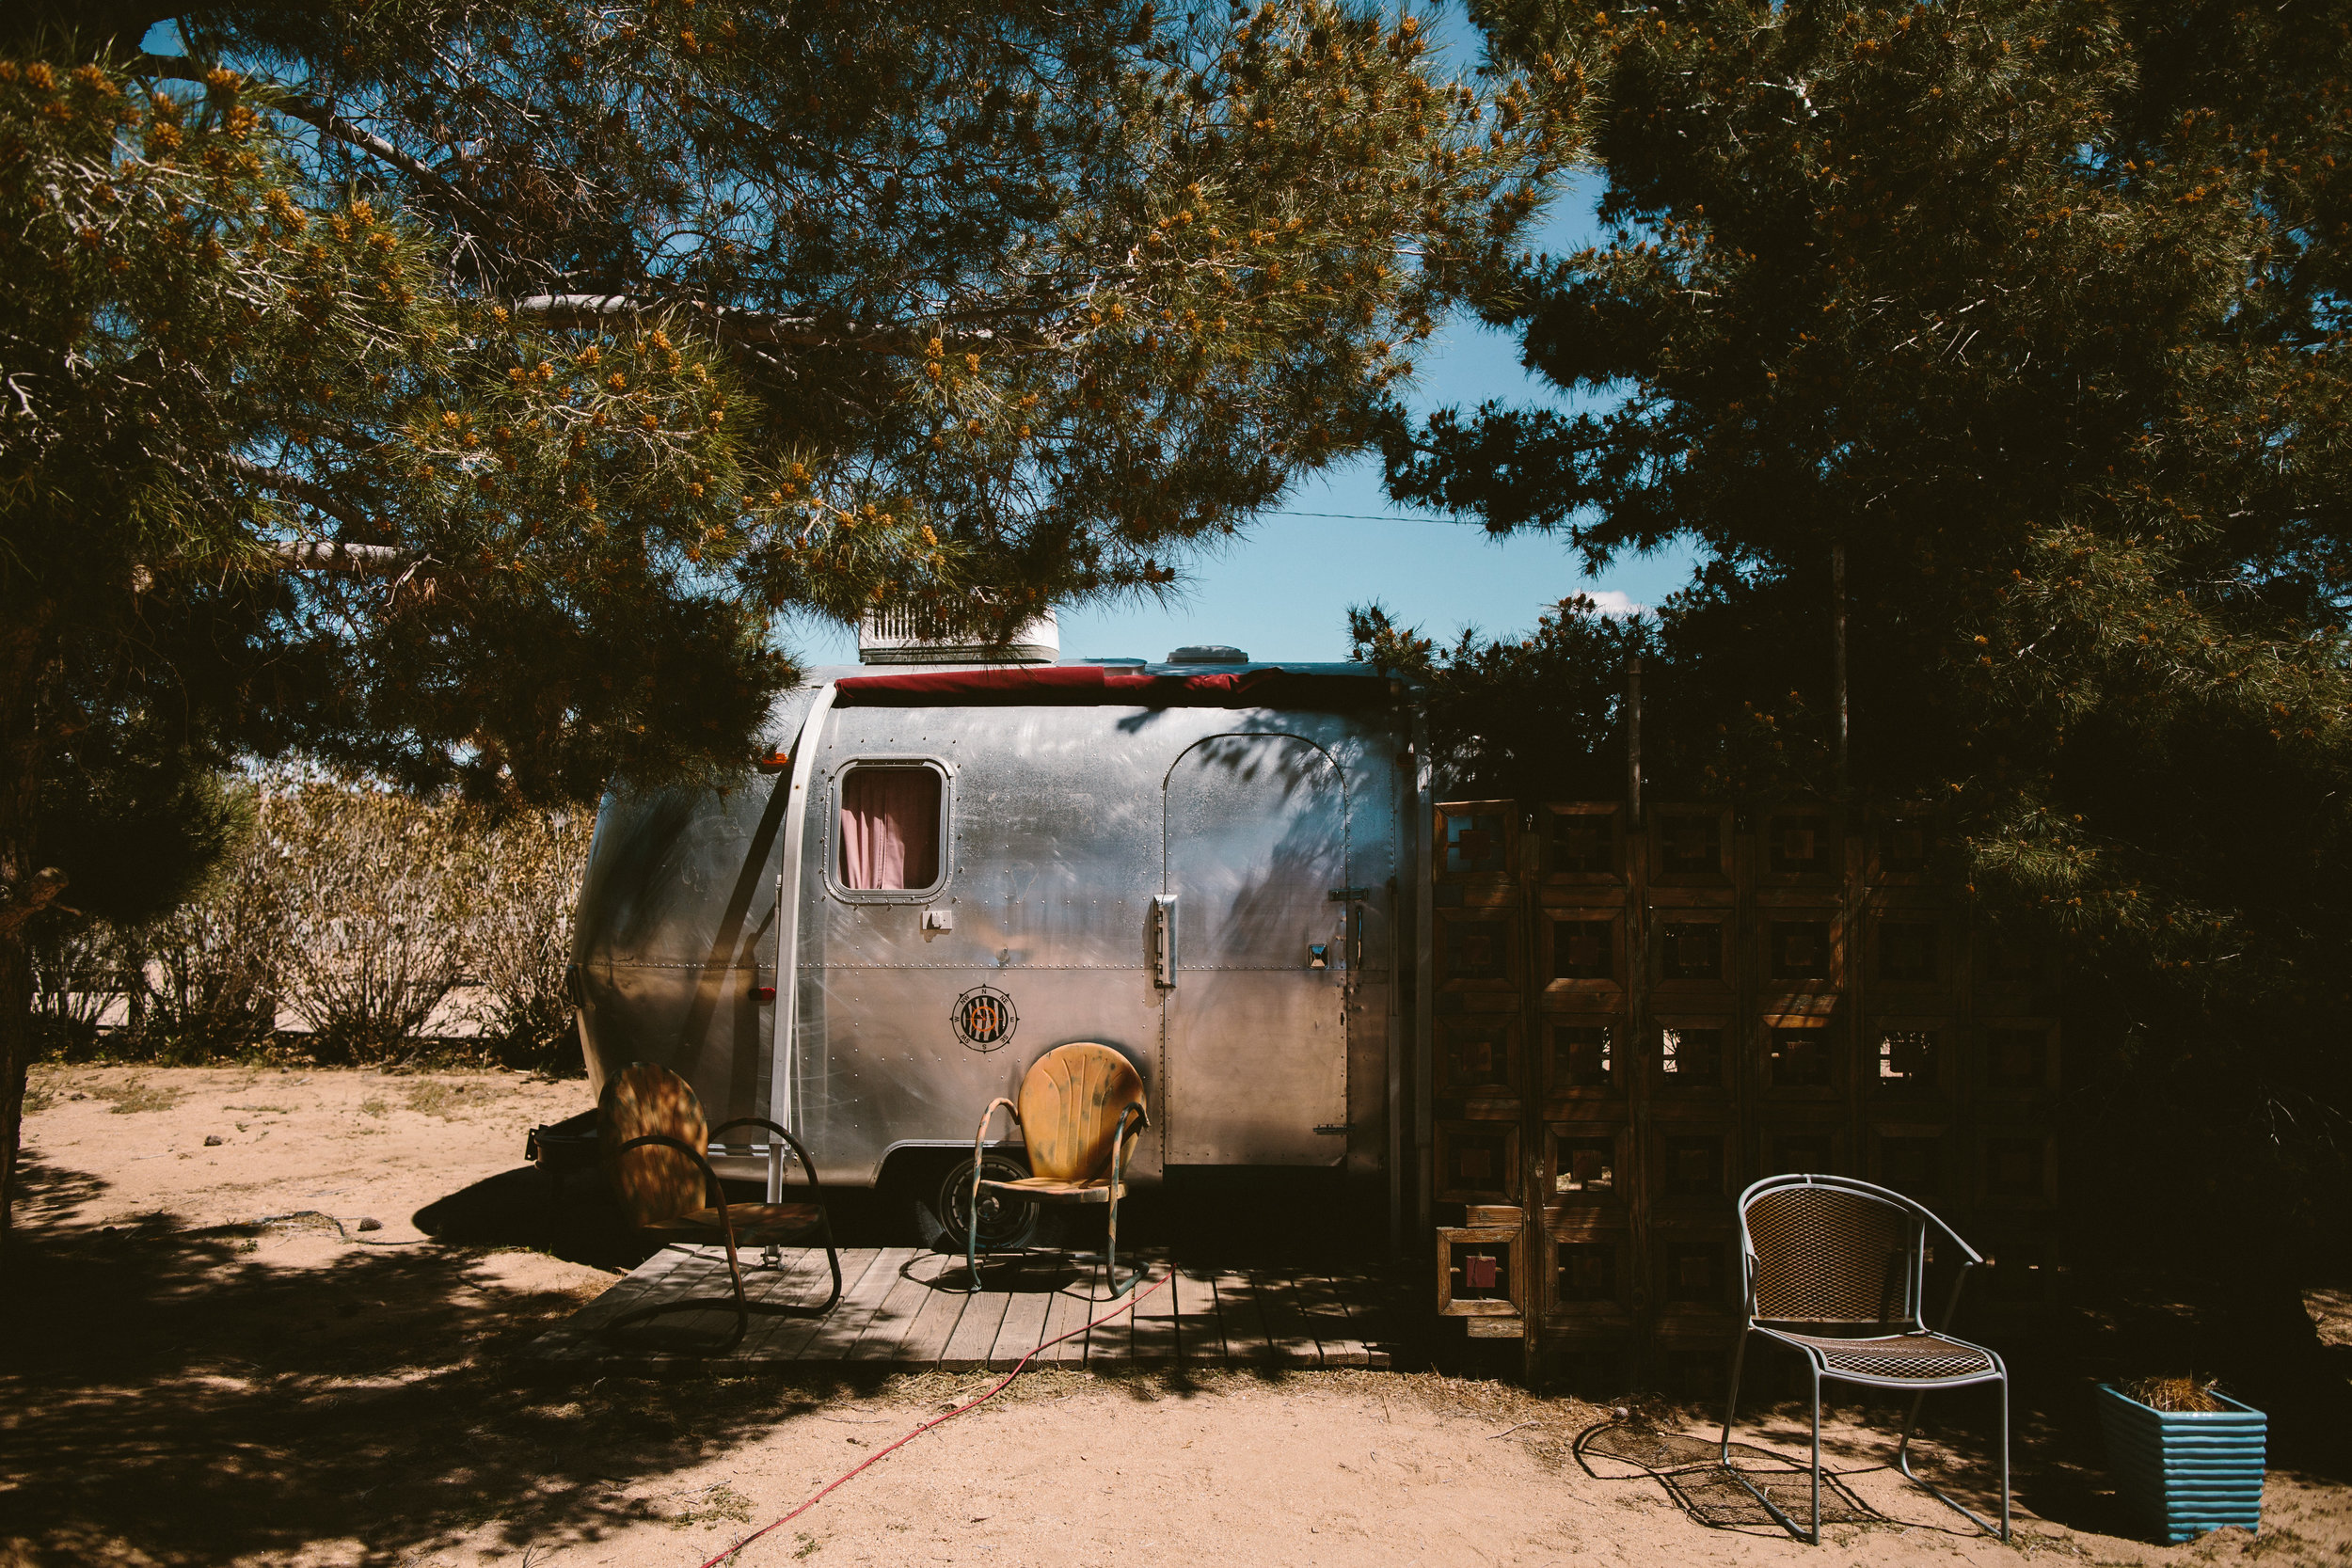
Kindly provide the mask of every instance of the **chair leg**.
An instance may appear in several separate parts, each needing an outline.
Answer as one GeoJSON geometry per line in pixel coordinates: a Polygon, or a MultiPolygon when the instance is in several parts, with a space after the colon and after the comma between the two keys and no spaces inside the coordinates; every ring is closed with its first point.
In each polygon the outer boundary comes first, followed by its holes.
{"type": "Polygon", "coordinates": [[[1820,1439],[1821,1411],[1821,1376],[1817,1366],[1812,1371],[1812,1433],[1811,1465],[1812,1512],[1811,1544],[1818,1547],[1820,1544],[1821,1509],[1820,1497],[1821,1470],[1820,1439]]]}
{"type": "Polygon", "coordinates": [[[2009,1450],[2009,1391],[2005,1374],[1996,1379],[2000,1432],[1998,1445],[2002,1500],[2001,1518],[1998,1528],[1919,1475],[1912,1467],[1908,1454],[1908,1446],[1926,1390],[1915,1397],[1897,1454],[1897,1467],[1902,1476],[1960,1513],[1987,1533],[1995,1535],[2006,1544],[2010,1538],[2010,1490],[2009,1450]]]}
{"type": "Polygon", "coordinates": [[[1111,1299],[1117,1299],[1120,1293],[1116,1259],[1118,1205],[1118,1194],[1115,1186],[1109,1201],[1106,1222],[1106,1246],[1105,1259],[1106,1279],[1111,1288],[1111,1299]]]}
{"type": "MultiPolygon", "coordinates": [[[[739,1342],[747,1333],[749,1324],[749,1308],[736,1241],[731,1224],[726,1224],[723,1233],[725,1243],[736,1307],[738,1324],[734,1339],[739,1342]]],[[[722,1209],[723,1221],[726,1212],[722,1209]]]]}
{"type": "MultiPolygon", "coordinates": [[[[1729,1462],[1729,1434],[1734,1416],[1745,1348],[1753,1329],[1743,1329],[1737,1340],[1719,1456],[1723,1472],[1742,1486],[1781,1527],[1799,1539],[1804,1539],[1804,1529],[1740,1469],[1729,1462]]],[[[1814,1369],[1815,1409],[1815,1542],[1818,1545],[1819,1517],[1819,1370],[1814,1369]]]]}
{"type": "Polygon", "coordinates": [[[1744,1328],[1736,1342],[1726,1399],[1726,1405],[1718,1459],[1726,1468],[1729,1465],[1728,1445],[1740,1386],[1745,1349],[1750,1334],[1744,1328]]]}
{"type": "Polygon", "coordinates": [[[820,1229],[828,1259],[832,1281],[831,1292],[826,1299],[817,1309],[819,1314],[829,1311],[840,1299],[843,1289],[842,1274],[834,1237],[831,1227],[829,1211],[819,1204],[820,1229]]]}
{"type": "Polygon", "coordinates": [[[1899,1443],[1897,1458],[1899,1467],[1908,1476],[1910,1472],[1907,1458],[1908,1446],[1916,1430],[1919,1415],[1924,1403],[1926,1390],[1922,1389],[1915,1398],[1906,1418],[1899,1443]]]}
{"type": "Polygon", "coordinates": [[[1118,1274],[1117,1256],[1117,1232],[1119,1198],[1115,1190],[1110,1201],[1106,1224],[1106,1249],[1105,1258],[1106,1278],[1110,1287],[1109,1299],[1116,1300],[1141,1281],[1143,1270],[1132,1267],[1128,1279],[1122,1284],[1118,1274]]]}
{"type": "Polygon", "coordinates": [[[2009,1388],[2005,1375],[1998,1381],[1999,1447],[2001,1472],[2001,1498],[2000,1539],[2005,1544],[2010,1543],[2011,1530],[2009,1388]]]}
{"type": "Polygon", "coordinates": [[[979,1201],[979,1166],[976,1162],[974,1185],[969,1207],[967,1244],[967,1293],[976,1293],[981,1289],[977,1261],[977,1244],[979,1201]]]}

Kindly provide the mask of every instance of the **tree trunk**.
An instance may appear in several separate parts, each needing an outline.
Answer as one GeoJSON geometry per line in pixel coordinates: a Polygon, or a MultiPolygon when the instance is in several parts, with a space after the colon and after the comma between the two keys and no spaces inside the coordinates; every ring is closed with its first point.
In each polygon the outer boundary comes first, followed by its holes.
{"type": "Polygon", "coordinates": [[[40,891],[35,826],[41,770],[40,697],[50,644],[46,607],[39,607],[18,626],[0,632],[0,1249],[8,1245],[17,1185],[24,1097],[33,1046],[30,942],[39,914],[26,918],[28,903],[54,895],[54,889],[40,891]]]}

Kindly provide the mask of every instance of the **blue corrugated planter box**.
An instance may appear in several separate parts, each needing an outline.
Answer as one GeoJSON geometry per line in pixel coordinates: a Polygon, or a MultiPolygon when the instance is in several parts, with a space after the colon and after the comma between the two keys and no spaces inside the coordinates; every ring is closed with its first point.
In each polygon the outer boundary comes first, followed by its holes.
{"type": "Polygon", "coordinates": [[[2258,1528],[2265,1471],[2266,1416],[2238,1402],[2217,1395],[2230,1409],[2214,1412],[2164,1412],[2131,1398],[2103,1383],[2096,1392],[2110,1466],[2122,1498],[2169,1544],[2225,1527],[2258,1528]]]}

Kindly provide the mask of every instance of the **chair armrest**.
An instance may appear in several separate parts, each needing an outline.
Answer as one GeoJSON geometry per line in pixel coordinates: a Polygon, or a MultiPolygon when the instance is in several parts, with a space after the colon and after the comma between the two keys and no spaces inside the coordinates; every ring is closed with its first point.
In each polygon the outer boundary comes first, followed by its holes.
{"type": "Polygon", "coordinates": [[[1962,1249],[1966,1255],[1957,1271],[1940,1321],[1932,1326],[1936,1332],[1948,1332],[1956,1317],[1959,1301],[1970,1269],[1985,1261],[1961,1243],[1962,1249]]]}
{"type": "Polygon", "coordinates": [[[1009,1098],[998,1097],[991,1101],[980,1118],[976,1131],[974,1146],[974,1176],[973,1201],[977,1209],[985,1141],[990,1124],[995,1111],[1001,1106],[1009,1112],[1017,1130],[1021,1127],[1018,1105],[1009,1098]]]}
{"type": "Polygon", "coordinates": [[[756,1126],[766,1130],[788,1147],[800,1161],[812,1192],[821,1196],[821,1185],[815,1171],[813,1162],[803,1143],[778,1123],[763,1118],[747,1117],[726,1121],[711,1131],[711,1138],[715,1142],[719,1134],[737,1127],[756,1126]]]}
{"type": "Polygon", "coordinates": [[[1114,1133],[1112,1180],[1114,1194],[1122,1186],[1128,1153],[1137,1132],[1149,1125],[1147,1111],[1141,1103],[1132,1101],[1122,1108],[1114,1133]],[[1136,1118],[1136,1133],[1129,1132],[1126,1120],[1131,1114],[1136,1118]]]}
{"type": "Polygon", "coordinates": [[[1957,1249],[1962,1256],[1962,1269],[1983,1263],[1985,1259],[1939,1216],[1922,1205],[1914,1205],[1915,1211],[1957,1249]]]}

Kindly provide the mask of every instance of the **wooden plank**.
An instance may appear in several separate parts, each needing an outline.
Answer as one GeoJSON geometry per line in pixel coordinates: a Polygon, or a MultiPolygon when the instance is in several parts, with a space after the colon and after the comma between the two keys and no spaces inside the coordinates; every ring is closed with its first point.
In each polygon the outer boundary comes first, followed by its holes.
{"type": "MultiPolygon", "coordinates": [[[[738,1327],[733,1283],[723,1243],[708,1248],[708,1273],[681,1293],[687,1296],[706,1299],[717,1305],[691,1313],[679,1313],[675,1319],[656,1318],[654,1323],[674,1323],[685,1332],[708,1336],[713,1343],[728,1342],[731,1352],[738,1327]]],[[[746,1338],[758,1323],[755,1319],[745,1320],[741,1331],[746,1338]]],[[[747,1271],[744,1282],[747,1296],[758,1281],[747,1271]]],[[[755,1253],[742,1259],[746,1264],[756,1258],[755,1253]]]]}
{"type": "Polygon", "coordinates": [[[610,1341],[614,1350],[658,1354],[723,1343],[737,1326],[732,1288],[723,1247],[679,1246],[672,1249],[680,1255],[675,1265],[659,1278],[639,1307],[658,1302],[677,1304],[698,1299],[724,1305],[666,1310],[630,1323],[610,1341]],[[629,1346],[627,1341],[641,1331],[659,1335],[660,1342],[629,1346]]]}
{"type": "Polygon", "coordinates": [[[1014,1284],[1006,1312],[990,1353],[989,1369],[1009,1371],[1042,1341],[1055,1298],[1055,1288],[1069,1266],[1060,1251],[1034,1254],[1014,1284]]]}
{"type": "Polygon", "coordinates": [[[1074,1365],[1087,1362],[1090,1335],[1083,1331],[1093,1313],[1093,1306],[1083,1295],[1088,1276],[1082,1265],[1075,1277],[1054,1291],[1042,1333],[1046,1340],[1058,1340],[1042,1350],[1034,1364],[1074,1365]]]}
{"type": "Polygon", "coordinates": [[[1320,1345],[1299,1307],[1293,1284],[1282,1272],[1258,1268],[1250,1274],[1274,1359],[1285,1365],[1317,1366],[1322,1358],[1320,1345]]]}
{"type": "Polygon", "coordinates": [[[930,1366],[938,1363],[967,1307],[970,1297],[955,1285],[963,1275],[962,1260],[941,1255],[927,1262],[918,1261],[914,1272],[925,1285],[925,1297],[899,1345],[897,1359],[900,1365],[930,1366]]]}
{"type": "Polygon", "coordinates": [[[1391,1364],[1391,1353],[1382,1348],[1392,1337],[1391,1320],[1384,1306],[1388,1290],[1378,1278],[1358,1274],[1332,1274],[1322,1276],[1347,1317],[1350,1341],[1362,1356],[1361,1366],[1385,1369],[1391,1364]]]}
{"type": "Polygon", "coordinates": [[[986,1367],[995,1339],[1013,1298],[1009,1287],[1023,1269],[1018,1265],[1009,1267],[1001,1263],[995,1271],[983,1270],[982,1279],[993,1278],[1009,1288],[964,1294],[962,1312],[938,1359],[941,1369],[948,1370],[968,1370],[986,1367]]]}
{"type": "Polygon", "coordinates": [[[895,1276],[895,1265],[884,1261],[895,1249],[850,1248],[841,1250],[845,1282],[842,1299],[821,1319],[807,1320],[796,1324],[800,1332],[782,1335],[769,1345],[769,1359],[837,1361],[855,1340],[873,1304],[895,1276]],[[874,1296],[858,1306],[869,1285],[874,1296]]]}
{"type": "Polygon", "coordinates": [[[823,1248],[786,1249],[781,1269],[760,1272],[758,1287],[751,1293],[755,1308],[752,1328],[729,1359],[757,1362],[775,1359],[778,1342],[795,1336],[814,1320],[804,1311],[785,1312],[781,1308],[810,1308],[825,1299],[833,1282],[823,1248]]]}
{"type": "Polygon", "coordinates": [[[1179,1353],[1184,1360],[1211,1364],[1224,1361],[1226,1354],[1214,1275],[1193,1268],[1178,1268],[1172,1263],[1173,1277],[1168,1288],[1178,1319],[1179,1353]]]}
{"type": "Polygon", "coordinates": [[[1316,1274],[1300,1274],[1295,1283],[1302,1315],[1313,1329],[1322,1350],[1323,1367],[1364,1367],[1367,1359],[1365,1349],[1356,1337],[1351,1319],[1329,1276],[1316,1274]]]}
{"type": "Polygon", "coordinates": [[[1226,1270],[1216,1275],[1214,1285],[1228,1360],[1244,1364],[1268,1364],[1279,1359],[1268,1335],[1255,1283],[1248,1274],[1226,1270]]]}
{"type": "Polygon", "coordinates": [[[664,1248],[610,1287],[570,1319],[567,1326],[586,1332],[597,1329],[629,1308],[653,1299],[653,1293],[662,1288],[661,1282],[686,1257],[675,1249],[664,1248]]]}
{"type": "Polygon", "coordinates": [[[1131,1294],[1135,1299],[1132,1356],[1136,1361],[1160,1364],[1179,1360],[1182,1352],[1173,1264],[1163,1259],[1151,1262],[1149,1276],[1138,1280],[1131,1294]]]}
{"type": "Polygon", "coordinates": [[[843,1359],[850,1362],[895,1361],[900,1342],[922,1305],[932,1292],[913,1274],[921,1256],[908,1249],[904,1258],[892,1269],[885,1291],[876,1304],[843,1359]]]}
{"type": "Polygon", "coordinates": [[[1089,1334],[1088,1363],[1089,1369],[1107,1369],[1126,1366],[1133,1361],[1133,1291],[1111,1301],[1104,1268],[1098,1263],[1089,1271],[1089,1280],[1094,1299],[1087,1304],[1087,1315],[1095,1322],[1089,1334]]]}
{"type": "MultiPolygon", "coordinates": [[[[881,1249],[845,1248],[840,1250],[843,1276],[843,1297],[823,1317],[788,1319],[771,1337],[762,1341],[759,1356],[763,1362],[798,1361],[829,1324],[838,1317],[850,1293],[880,1260],[881,1249]]],[[[822,1291],[831,1289],[829,1273],[818,1299],[822,1299],[822,1291]]]]}
{"type": "Polygon", "coordinates": [[[824,1322],[814,1338],[803,1349],[798,1358],[803,1361],[845,1362],[892,1289],[899,1283],[899,1267],[914,1255],[911,1247],[876,1248],[872,1261],[855,1285],[846,1291],[843,1301],[824,1322]]]}

